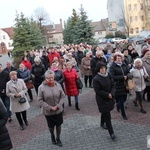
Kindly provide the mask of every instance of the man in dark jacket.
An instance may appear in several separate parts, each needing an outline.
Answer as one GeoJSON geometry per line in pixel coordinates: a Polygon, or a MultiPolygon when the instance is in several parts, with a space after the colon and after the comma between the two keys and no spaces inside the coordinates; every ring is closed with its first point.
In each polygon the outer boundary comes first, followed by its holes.
{"type": "Polygon", "coordinates": [[[9,74],[6,70],[6,73],[3,69],[2,64],[0,64],[0,97],[2,100],[7,110],[8,116],[9,117],[8,121],[11,122],[12,121],[11,117],[10,104],[10,99],[6,94],[6,84],[10,79],[9,78],[9,74]]]}
{"type": "Polygon", "coordinates": [[[2,101],[0,99],[0,150],[10,150],[12,147],[12,143],[7,129],[5,125],[7,122],[8,117],[7,112],[4,106],[2,101]]]}
{"type": "Polygon", "coordinates": [[[6,69],[5,67],[3,71],[9,74],[11,71],[16,71],[17,69],[16,68],[12,66],[12,63],[9,59],[6,63],[6,69]]]}

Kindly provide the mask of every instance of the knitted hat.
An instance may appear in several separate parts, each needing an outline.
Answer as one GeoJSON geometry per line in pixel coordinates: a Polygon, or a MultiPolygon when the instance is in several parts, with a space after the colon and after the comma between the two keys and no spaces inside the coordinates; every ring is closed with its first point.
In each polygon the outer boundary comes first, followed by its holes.
{"type": "Polygon", "coordinates": [[[146,48],[148,49],[144,49],[142,53],[143,57],[149,50],[150,52],[150,49],[146,48]]]}

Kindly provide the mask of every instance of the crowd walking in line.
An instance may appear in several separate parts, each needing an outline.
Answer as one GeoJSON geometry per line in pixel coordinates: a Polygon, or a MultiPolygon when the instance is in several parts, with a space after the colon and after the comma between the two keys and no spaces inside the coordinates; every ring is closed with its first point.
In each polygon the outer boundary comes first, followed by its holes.
{"type": "MultiPolygon", "coordinates": [[[[132,103],[137,107],[139,104],[141,115],[146,113],[142,101],[145,100],[150,103],[150,48],[144,45],[141,49],[141,57],[133,43],[129,43],[126,39],[126,41],[118,43],[117,42],[115,48],[108,42],[105,47],[94,46],[82,43],[78,45],[65,45],[57,47],[56,46],[45,49],[35,50],[30,50],[24,54],[18,67],[13,67],[12,63],[9,59],[6,63],[6,69],[0,63],[0,96],[2,103],[0,100],[0,107],[6,106],[6,110],[0,111],[0,120],[4,117],[3,121],[5,121],[4,126],[7,121],[13,123],[11,115],[15,113],[17,119],[21,130],[24,130],[29,123],[27,111],[34,100],[32,92],[32,88],[35,88],[37,99],[43,111],[50,132],[52,144],[57,145],[61,147],[63,144],[60,137],[61,133],[61,126],[63,122],[63,116],[65,108],[64,103],[67,99],[69,108],[72,104],[71,98],[74,97],[75,101],[75,108],[77,111],[81,111],[79,90],[77,84],[77,79],[83,78],[84,88],[90,88],[94,90],[96,97],[93,97],[97,104],[99,112],[101,113],[101,117],[100,126],[104,129],[108,129],[108,131],[112,140],[117,140],[111,121],[111,111],[116,107],[117,112],[120,113],[124,120],[128,120],[128,115],[127,117],[124,104],[126,100],[132,89],[136,94],[136,97],[132,103]],[[135,86],[131,89],[127,89],[127,84],[129,79],[132,79],[135,84],[135,86]],[[56,129],[56,136],[55,133],[55,127],[56,129]]],[[[11,149],[11,141],[8,135],[10,147],[7,149],[11,149]]],[[[1,135],[1,129],[0,131],[0,137],[1,135]]]]}

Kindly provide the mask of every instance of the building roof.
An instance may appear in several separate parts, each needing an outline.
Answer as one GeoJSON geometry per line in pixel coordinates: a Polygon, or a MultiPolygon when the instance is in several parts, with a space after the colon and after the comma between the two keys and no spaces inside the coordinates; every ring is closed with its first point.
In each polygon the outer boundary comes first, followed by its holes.
{"type": "Polygon", "coordinates": [[[2,30],[8,34],[11,40],[12,38],[13,40],[14,32],[14,27],[9,27],[7,28],[2,28],[2,30]]]}
{"type": "Polygon", "coordinates": [[[103,19],[99,21],[95,22],[91,22],[93,27],[94,27],[94,30],[93,28],[94,32],[99,31],[106,31],[107,26],[108,22],[108,17],[107,19],[103,19]]]}

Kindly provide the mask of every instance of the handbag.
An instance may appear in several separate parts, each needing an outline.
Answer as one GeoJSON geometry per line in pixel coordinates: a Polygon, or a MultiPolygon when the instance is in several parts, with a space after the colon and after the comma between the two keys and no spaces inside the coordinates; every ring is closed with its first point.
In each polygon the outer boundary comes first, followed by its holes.
{"type": "Polygon", "coordinates": [[[127,90],[131,90],[135,88],[135,83],[133,79],[128,79],[126,83],[126,88],[127,90]]]}
{"type": "Polygon", "coordinates": [[[20,97],[18,101],[20,102],[18,103],[22,103],[21,104],[26,102],[26,99],[24,97],[20,97]]]}
{"type": "Polygon", "coordinates": [[[82,89],[83,88],[83,84],[80,78],[79,77],[76,81],[77,87],[78,89],[82,89]]]}
{"type": "Polygon", "coordinates": [[[29,89],[33,89],[34,87],[34,86],[31,80],[29,80],[29,81],[25,83],[28,90],[29,89]]]}

